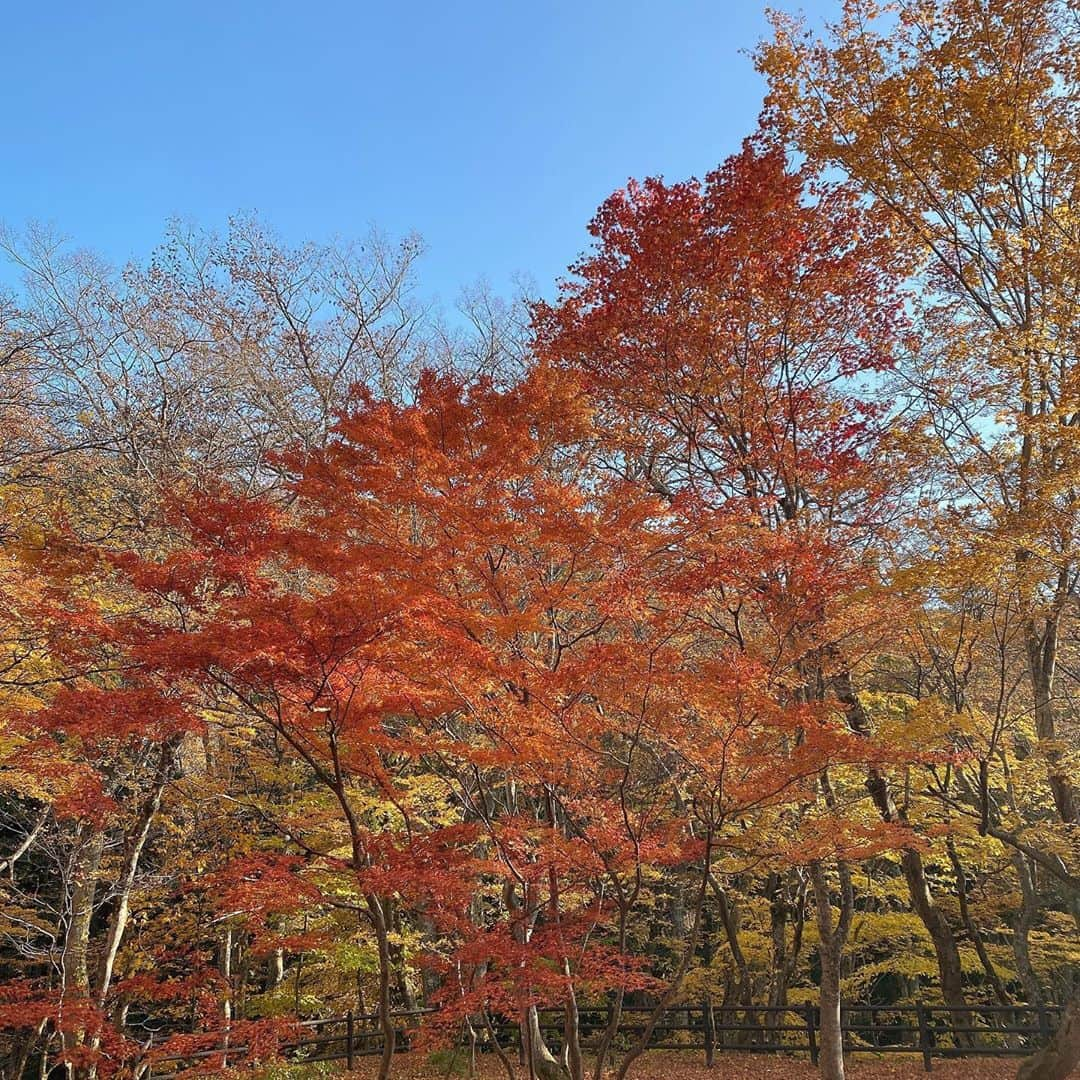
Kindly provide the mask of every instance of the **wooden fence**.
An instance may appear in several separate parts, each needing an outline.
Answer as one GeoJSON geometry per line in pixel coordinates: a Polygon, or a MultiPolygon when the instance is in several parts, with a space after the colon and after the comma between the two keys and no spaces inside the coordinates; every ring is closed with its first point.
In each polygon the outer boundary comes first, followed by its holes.
{"type": "MultiPolygon", "coordinates": [[[[842,1009],[841,1021],[846,1053],[901,1053],[921,1055],[926,1072],[931,1072],[933,1058],[1027,1056],[1049,1041],[1059,1025],[1064,1006],[973,1006],[962,1008],[921,1005],[903,1006],[849,1006],[842,1009]]],[[[651,1033],[648,1049],[703,1051],[707,1055],[730,1052],[804,1054],[817,1064],[820,1027],[819,1013],[815,1006],[715,1008],[710,1011],[698,1004],[669,1007],[651,1033]]],[[[299,1022],[301,1033],[280,1048],[286,1060],[310,1062],[342,1061],[351,1069],[359,1057],[382,1053],[383,1039],[376,1014],[348,1014],[344,1016],[299,1022]]],[[[153,1076],[161,1080],[214,1058],[215,1068],[245,1059],[247,1046],[230,1045],[228,1031],[221,1031],[217,1047],[154,1063],[153,1076]]],[[[634,1040],[643,1032],[651,1006],[624,1006],[614,1053],[634,1040]]],[[[583,1049],[595,1045],[610,1018],[609,1007],[581,1008],[579,1020],[583,1049]]],[[[540,1009],[540,1027],[549,1046],[558,1053],[563,1035],[563,1015],[561,1009],[540,1009]]],[[[398,1050],[408,1051],[417,1025],[428,1010],[395,1012],[398,1050]]],[[[491,1027],[503,1050],[520,1051],[519,1023],[497,1018],[491,1027]]],[[[476,1052],[494,1051],[489,1033],[479,1023],[475,1027],[476,1052]]]]}

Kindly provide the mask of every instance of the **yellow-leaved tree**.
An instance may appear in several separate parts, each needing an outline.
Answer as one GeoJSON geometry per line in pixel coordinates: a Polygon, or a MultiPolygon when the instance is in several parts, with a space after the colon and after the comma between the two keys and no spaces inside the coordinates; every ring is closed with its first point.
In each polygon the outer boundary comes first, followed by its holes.
{"type": "MultiPolygon", "coordinates": [[[[963,606],[993,642],[996,631],[985,612],[1009,612],[1009,635],[1025,684],[1008,709],[1015,729],[969,744],[978,767],[936,794],[1013,852],[1020,880],[1037,869],[1078,922],[1076,826],[1080,820],[1077,735],[1068,701],[1067,645],[1074,628],[1080,576],[1080,250],[1077,209],[1080,179],[1080,12],[1074,0],[907,0],[894,4],[846,0],[838,20],[819,36],[794,17],[773,14],[774,38],[759,49],[756,62],[770,84],[766,111],[792,147],[822,167],[839,169],[881,210],[920,262],[915,312],[921,331],[903,375],[919,422],[908,429],[925,468],[919,512],[925,551],[918,557],[931,607],[963,606]],[[1040,766],[1028,781],[1041,791],[1046,813],[1017,818],[1007,751],[1011,744],[1040,766]]],[[[1006,655],[1000,669],[1004,680],[1015,658],[1006,655]]],[[[961,695],[953,704],[970,709],[972,695],[961,695]]]]}

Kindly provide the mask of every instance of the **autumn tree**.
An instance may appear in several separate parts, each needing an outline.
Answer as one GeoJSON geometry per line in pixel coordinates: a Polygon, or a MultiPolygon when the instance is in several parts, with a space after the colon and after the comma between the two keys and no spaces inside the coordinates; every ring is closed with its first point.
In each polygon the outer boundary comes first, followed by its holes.
{"type": "Polygon", "coordinates": [[[913,374],[925,396],[927,437],[936,440],[939,461],[949,470],[955,511],[946,523],[990,570],[1004,566],[1025,612],[1025,647],[1038,737],[1048,745],[1051,790],[1061,820],[1076,821],[1075,801],[1057,739],[1054,685],[1061,622],[1075,587],[1075,463],[1070,433],[1077,412],[1073,339],[1078,318],[1074,281],[1078,248],[1070,206],[1080,159],[1076,131],[1078,48],[1067,4],[1021,4],[1004,1],[906,4],[889,28],[874,5],[849,2],[830,40],[818,42],[801,35],[797,24],[777,17],[777,40],[760,51],[759,63],[770,79],[770,104],[802,148],[816,160],[841,167],[905,233],[924,260],[928,328],[940,341],[913,374]]]}
{"type": "MultiPolygon", "coordinates": [[[[759,531],[758,547],[773,545],[776,563],[714,590],[704,626],[751,655],[779,639],[782,644],[768,662],[774,669],[788,664],[786,692],[794,701],[834,701],[847,716],[851,730],[868,737],[871,729],[851,687],[851,669],[874,636],[874,616],[861,598],[874,582],[873,553],[890,528],[875,405],[864,396],[868,377],[890,367],[903,322],[898,281],[906,263],[875,215],[863,209],[853,188],[822,183],[811,170],[789,171],[782,153],[764,133],[700,183],[636,182],[607,200],[591,226],[597,249],[579,261],[558,305],[536,309],[540,352],[549,362],[578,372],[602,419],[596,438],[598,456],[607,468],[677,504],[692,500],[702,513],[734,514],[759,531]],[[754,610],[761,593],[790,606],[784,618],[754,610]]],[[[882,771],[873,768],[867,785],[886,822],[899,822],[882,771]]],[[[914,887],[926,891],[918,851],[911,845],[903,856],[914,887]]],[[[838,983],[830,988],[834,1028],[838,1021],[838,983]]]]}
{"type": "MultiPolygon", "coordinates": [[[[759,51],[759,65],[770,81],[769,106],[776,121],[813,161],[843,170],[889,218],[923,262],[921,310],[926,336],[908,375],[924,417],[920,430],[938,472],[928,504],[947,507],[925,526],[942,557],[982,584],[996,610],[1011,608],[1027,673],[1027,698],[1052,803],[1067,833],[1077,822],[1077,800],[1071,777],[1077,744],[1062,724],[1061,658],[1076,597],[1076,423],[1077,241],[1073,209],[1080,156],[1077,138],[1078,46],[1073,5],[982,0],[883,6],[852,0],[820,40],[789,18],[775,17],[776,38],[759,51]]],[[[953,805],[976,815],[1017,857],[1021,880],[1040,859],[1076,913],[1068,867],[1039,851],[1045,842],[1003,826],[985,776],[993,755],[982,758],[983,782],[970,782],[953,805]]]]}

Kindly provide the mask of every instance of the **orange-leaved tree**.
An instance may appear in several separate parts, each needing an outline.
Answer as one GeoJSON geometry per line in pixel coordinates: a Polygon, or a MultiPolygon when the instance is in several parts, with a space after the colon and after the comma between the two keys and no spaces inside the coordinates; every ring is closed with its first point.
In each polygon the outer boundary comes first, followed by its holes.
{"type": "MultiPolygon", "coordinates": [[[[812,705],[842,719],[851,733],[865,740],[866,789],[884,822],[882,847],[903,836],[903,823],[890,794],[884,763],[854,689],[851,671],[883,634],[892,606],[883,592],[875,561],[893,526],[890,487],[903,473],[892,467],[873,398],[875,375],[890,368],[906,327],[900,282],[907,262],[875,211],[865,209],[853,188],[823,181],[811,168],[791,170],[773,135],[765,130],[702,182],[644,181],[610,197],[591,224],[596,248],[577,263],[558,303],[536,308],[539,353],[550,364],[576,373],[600,417],[595,452],[599,466],[664,498],[700,525],[682,550],[688,566],[707,566],[730,547],[754,553],[757,561],[734,576],[701,581],[695,591],[695,633],[702,649],[724,649],[770,672],[772,693],[789,708],[812,705]]],[[[839,1070],[839,953],[850,920],[851,888],[841,888],[842,916],[828,949],[825,945],[827,888],[820,860],[812,866],[822,934],[823,1063],[839,1070]]],[[[907,838],[901,858],[914,895],[927,893],[917,842],[907,838]]],[[[836,791],[823,764],[819,792],[831,818],[843,820],[836,791]]],[[[785,965],[777,955],[770,997],[778,1006],[786,1002],[785,965]]],[[[942,971],[960,971],[955,942],[944,927],[942,971]]],[[[783,905],[775,905],[774,942],[784,943],[783,905]]],[[[942,916],[929,902],[926,916],[937,929],[942,916]]],[[[851,881],[841,842],[840,881],[851,881]]]]}

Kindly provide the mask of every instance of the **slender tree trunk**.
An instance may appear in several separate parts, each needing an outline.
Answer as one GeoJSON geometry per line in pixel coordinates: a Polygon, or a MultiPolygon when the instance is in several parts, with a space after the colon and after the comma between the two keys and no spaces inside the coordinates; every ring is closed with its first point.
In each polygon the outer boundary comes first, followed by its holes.
{"type": "Polygon", "coordinates": [[[96,998],[98,1005],[103,1005],[110,989],[116,960],[129,919],[131,897],[141,857],[147,841],[153,821],[160,807],[162,797],[175,754],[175,743],[162,746],[160,763],[154,785],[141,810],[129,840],[123,866],[117,882],[117,902],[109,923],[104,953],[99,968],[96,998]]]}
{"type": "MultiPolygon", "coordinates": [[[[619,987],[616,991],[607,1023],[599,1041],[593,1075],[593,1080],[601,1080],[611,1046],[620,1025],[625,993],[624,988],[619,987]]],[[[617,888],[619,908],[618,933],[618,945],[620,956],[626,952],[629,911],[629,904],[623,889],[617,888]]]]}
{"type": "Polygon", "coordinates": [[[1014,926],[1013,949],[1017,964],[1017,970],[1029,1004],[1035,1006],[1040,1006],[1045,1003],[1042,989],[1031,963],[1029,948],[1029,935],[1038,915],[1038,898],[1031,873],[1025,856],[1017,851],[1013,859],[1021,889],[1022,905],[1014,926]]]}
{"type": "Polygon", "coordinates": [[[508,1080],[516,1080],[516,1074],[512,1063],[499,1042],[497,1034],[486,1007],[482,1014],[485,1026],[495,1053],[507,1074],[508,1080]]]}
{"type": "MultiPolygon", "coordinates": [[[[61,992],[64,1000],[79,999],[90,1000],[89,954],[90,931],[94,912],[100,864],[104,849],[105,835],[103,830],[95,826],[79,826],[73,861],[70,894],[70,914],[64,940],[61,971],[61,992]]],[[[83,1044],[86,1033],[82,1028],[64,1030],[61,1041],[64,1050],[70,1052],[83,1044]]],[[[73,1074],[69,1065],[68,1074],[73,1074]]]]}
{"type": "Polygon", "coordinates": [[[953,868],[961,917],[978,955],[984,971],[999,1003],[1003,1005],[1011,1005],[1011,1000],[999,975],[988,953],[980,931],[971,913],[967,897],[967,878],[953,840],[949,838],[946,842],[946,848],[953,868]]]}
{"type": "Polygon", "coordinates": [[[47,822],[52,811],[51,806],[46,806],[40,813],[22,841],[9,856],[0,860],[0,872],[7,870],[10,881],[14,882],[15,866],[17,861],[29,850],[47,822]]]}
{"type": "MultiPolygon", "coordinates": [[[[293,1012],[298,1020],[301,1015],[302,982],[305,953],[301,950],[297,956],[297,961],[294,973],[293,986],[293,995],[294,1001],[293,1012]]],[[[307,933],[309,916],[305,912],[303,922],[303,932],[307,933]]],[[[363,1005],[363,995],[361,986],[360,990],[361,1012],[365,1012],[363,1005]]],[[[359,970],[358,972],[358,984],[359,982],[359,970]]]]}
{"type": "Polygon", "coordinates": [[[772,959],[772,968],[769,981],[768,1004],[774,1007],[786,1005],[787,993],[787,926],[789,910],[784,882],[780,873],[774,872],[767,877],[765,892],[769,903],[770,915],[770,932],[772,959]]]}
{"type": "MultiPolygon", "coordinates": [[[[46,1031],[47,1021],[43,1020],[34,1028],[28,1031],[21,1041],[18,1055],[13,1055],[15,1062],[12,1073],[12,1080],[20,1080],[24,1075],[31,1056],[38,1045],[46,1031]]],[[[45,1053],[46,1038],[42,1051],[43,1057],[45,1053]]]]}
{"type": "MultiPolygon", "coordinates": [[[[562,957],[562,968],[566,983],[566,992],[564,998],[564,1018],[563,1061],[566,1071],[572,1080],[584,1080],[580,1040],[579,1016],[569,956],[564,953],[562,957]]],[[[561,927],[561,901],[557,870],[552,866],[549,871],[549,916],[554,927],[561,927]]],[[[548,786],[545,790],[545,803],[548,821],[552,830],[561,830],[559,819],[552,791],[548,786]]]]}
{"type": "Polygon", "coordinates": [[[219,970],[226,987],[226,993],[223,1004],[223,1017],[227,1027],[234,1017],[232,994],[232,981],[233,969],[232,964],[234,940],[232,927],[227,927],[221,943],[219,970]]]}
{"type": "Polygon", "coordinates": [[[234,1016],[232,996],[233,989],[232,979],[233,932],[231,926],[225,929],[221,945],[219,968],[226,989],[222,1007],[224,1032],[222,1048],[223,1052],[220,1064],[221,1071],[225,1071],[228,1067],[227,1054],[230,1042],[230,1028],[234,1016]]]}
{"type": "MultiPolygon", "coordinates": [[[[1036,731],[1040,743],[1052,742],[1057,736],[1053,701],[1058,642],[1059,614],[1055,612],[1038,623],[1030,621],[1025,631],[1025,651],[1033,698],[1033,709],[1036,731]]],[[[1063,822],[1071,824],[1080,821],[1078,802],[1070,779],[1059,763],[1060,754],[1054,752],[1051,756],[1051,770],[1048,778],[1057,812],[1063,822]]]]}
{"type": "Polygon", "coordinates": [[[468,1038],[468,1061],[467,1072],[468,1080],[475,1080],[476,1074],[476,1049],[477,1039],[475,1027],[470,1016],[466,1016],[464,1020],[465,1028],[468,1038]]]}
{"type": "MultiPolygon", "coordinates": [[[[109,921],[104,950],[98,969],[97,987],[93,1000],[103,1009],[112,983],[116,960],[129,919],[131,898],[141,857],[149,835],[152,823],[159,809],[164,789],[174,759],[177,743],[170,742],[162,746],[158,771],[150,794],[144,803],[128,841],[124,861],[116,886],[117,900],[109,921]]],[[[92,1039],[92,1050],[97,1051],[100,1046],[100,1034],[92,1039]]],[[[96,1069],[90,1068],[91,1076],[96,1075],[96,1069]]]]}
{"type": "Polygon", "coordinates": [[[367,904],[376,938],[379,961],[379,1020],[384,1042],[377,1075],[378,1080],[389,1080],[391,1073],[395,1048],[396,1034],[392,1013],[391,987],[392,971],[392,961],[388,928],[384,904],[377,896],[367,896],[367,904]]]}
{"type": "Polygon", "coordinates": [[[706,904],[702,911],[702,927],[700,949],[701,961],[707,980],[701,1003],[703,1018],[703,1030],[705,1046],[705,1066],[710,1069],[714,1063],[716,1039],[715,1020],[710,989],[714,956],[714,925],[711,911],[706,904]]]}
{"type": "Polygon", "coordinates": [[[622,1010],[625,998],[625,989],[621,987],[616,990],[608,1020],[598,1045],[596,1059],[594,1065],[593,1080],[601,1080],[608,1057],[611,1052],[611,1047],[621,1023],[622,1010]]]}
{"type": "MultiPolygon", "coordinates": [[[[803,934],[806,912],[806,878],[795,878],[793,870],[785,878],[775,874],[775,882],[766,887],[770,905],[770,929],[774,967],[769,984],[768,1005],[779,1008],[787,1006],[788,990],[802,954],[803,934]],[[794,915],[790,945],[787,940],[787,928],[792,921],[794,915]]],[[[770,1014],[769,1027],[779,1026],[783,1019],[782,1014],[770,1014]]]]}
{"type": "Polygon", "coordinates": [[[712,1068],[714,1064],[716,1045],[716,1026],[711,993],[706,992],[703,997],[702,1005],[705,1046],[705,1064],[707,1068],[712,1068]]]}
{"type": "MultiPolygon", "coordinates": [[[[580,1018],[575,991],[570,985],[564,1007],[564,1053],[566,1070],[572,1080],[584,1080],[584,1068],[580,1040],[580,1018]]],[[[570,966],[568,960],[564,960],[564,971],[569,985],[570,975],[570,966]]]]}
{"type": "MultiPolygon", "coordinates": [[[[749,1029],[755,1022],[753,1010],[752,984],[749,967],[744,955],[739,938],[739,917],[737,909],[728,899],[726,892],[713,875],[710,879],[710,883],[717,898],[719,911],[729,947],[738,975],[738,1001],[743,1006],[744,1014],[743,1022],[749,1029]]],[[[736,1041],[743,1044],[754,1039],[754,1031],[741,1031],[736,1041]]]]}
{"type": "MultiPolygon", "coordinates": [[[[407,962],[405,951],[403,944],[394,944],[391,949],[398,993],[404,1008],[411,1011],[417,1009],[417,1001],[408,977],[407,962]]],[[[393,929],[399,938],[403,937],[403,926],[399,905],[393,905],[392,920],[393,929]]]]}
{"type": "Polygon", "coordinates": [[[752,985],[749,967],[742,949],[739,937],[739,917],[737,908],[729,900],[726,892],[714,875],[710,876],[710,884],[717,899],[720,916],[734,964],[739,976],[738,994],[740,1003],[748,1009],[752,1006],[752,985]]]}
{"type": "Polygon", "coordinates": [[[844,1080],[845,1073],[841,1021],[840,983],[842,954],[850,928],[854,907],[854,897],[850,867],[843,859],[837,863],[840,886],[840,915],[834,923],[828,883],[824,866],[819,860],[811,864],[810,871],[816,904],[816,911],[819,934],[819,955],[821,971],[820,996],[820,1034],[819,1065],[821,1076],[826,1080],[844,1080]]]}

